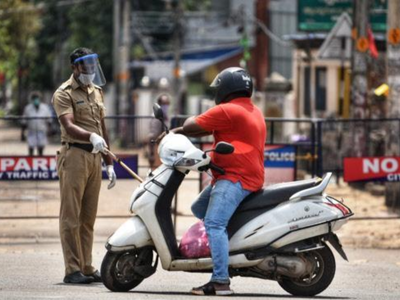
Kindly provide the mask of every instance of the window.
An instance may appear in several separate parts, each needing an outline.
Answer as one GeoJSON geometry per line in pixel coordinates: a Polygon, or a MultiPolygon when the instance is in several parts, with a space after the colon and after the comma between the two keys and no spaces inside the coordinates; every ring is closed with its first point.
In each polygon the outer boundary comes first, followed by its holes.
{"type": "Polygon", "coordinates": [[[312,116],[311,115],[311,92],[310,85],[311,77],[310,66],[309,68],[308,66],[304,68],[304,101],[303,114],[308,117],[312,116]]]}
{"type": "Polygon", "coordinates": [[[326,78],[326,74],[327,72],[326,67],[317,67],[316,70],[316,85],[315,87],[316,105],[315,109],[318,111],[326,111],[326,84],[327,86],[326,78]]]}

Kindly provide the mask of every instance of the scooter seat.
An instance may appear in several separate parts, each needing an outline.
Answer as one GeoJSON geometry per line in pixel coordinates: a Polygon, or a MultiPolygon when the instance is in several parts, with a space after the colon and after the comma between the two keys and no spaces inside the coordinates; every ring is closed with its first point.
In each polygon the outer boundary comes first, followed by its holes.
{"type": "Polygon", "coordinates": [[[316,186],[319,182],[319,180],[314,178],[314,179],[303,180],[283,183],[271,185],[257,192],[251,194],[245,198],[239,206],[236,212],[254,210],[272,206],[272,207],[289,200],[292,195],[302,190],[310,188],[316,186]]]}
{"type": "Polygon", "coordinates": [[[302,190],[313,187],[319,184],[320,180],[315,178],[311,179],[272,185],[257,192],[251,194],[245,198],[236,210],[229,222],[227,228],[229,239],[246,223],[283,202],[288,201],[293,194],[302,190]]]}

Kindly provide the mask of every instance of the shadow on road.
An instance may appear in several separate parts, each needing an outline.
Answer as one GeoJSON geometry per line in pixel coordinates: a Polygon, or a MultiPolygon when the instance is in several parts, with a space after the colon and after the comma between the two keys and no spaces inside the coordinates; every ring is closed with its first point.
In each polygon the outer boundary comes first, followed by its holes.
{"type": "MultiPolygon", "coordinates": [[[[267,297],[272,298],[283,298],[310,299],[339,299],[337,300],[344,299],[352,299],[354,298],[348,297],[336,297],[320,296],[306,297],[302,297],[290,295],[284,294],[286,295],[274,295],[270,294],[252,293],[234,293],[236,294],[230,296],[228,297],[255,298],[263,298],[267,297]]],[[[136,294],[140,294],[161,295],[165,295],[188,296],[188,295],[192,296],[189,292],[172,292],[164,291],[166,292],[150,291],[131,291],[128,293],[136,294]]],[[[199,297],[196,295],[192,295],[196,297],[199,297]]]]}

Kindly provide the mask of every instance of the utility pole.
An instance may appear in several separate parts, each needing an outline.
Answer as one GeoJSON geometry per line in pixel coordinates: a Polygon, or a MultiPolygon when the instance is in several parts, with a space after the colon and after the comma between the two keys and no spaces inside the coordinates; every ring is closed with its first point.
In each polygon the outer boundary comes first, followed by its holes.
{"type": "Polygon", "coordinates": [[[129,95],[129,80],[130,76],[129,67],[130,58],[131,38],[131,9],[130,0],[123,0],[122,4],[122,30],[120,48],[119,54],[120,58],[120,71],[119,75],[120,91],[120,113],[125,114],[129,113],[128,112],[130,98],[129,95]]]}
{"type": "MultiPolygon", "coordinates": [[[[264,81],[268,73],[268,37],[261,30],[257,30],[256,38],[255,57],[254,56],[255,67],[256,89],[259,91],[264,91],[264,81]]],[[[268,9],[269,0],[257,0],[255,5],[256,11],[256,18],[266,25],[267,25],[268,19],[267,9],[268,9]]]]}
{"type": "Polygon", "coordinates": [[[182,36],[183,32],[182,33],[183,28],[182,23],[183,11],[182,0],[175,0],[174,3],[174,55],[173,78],[173,92],[175,100],[175,104],[174,109],[175,114],[182,114],[183,103],[181,103],[182,99],[181,94],[182,83],[180,62],[181,60],[182,36]]]}
{"type": "MultiPolygon", "coordinates": [[[[131,9],[129,0],[114,0],[114,10],[113,14],[114,20],[113,29],[114,33],[113,40],[113,68],[114,90],[114,114],[117,115],[127,113],[129,97],[129,66],[131,39],[130,23],[131,19],[131,9]]],[[[120,131],[119,130],[120,125],[117,119],[116,124],[116,132],[120,131]]]]}
{"type": "MultiPolygon", "coordinates": [[[[389,87],[389,94],[387,99],[388,117],[391,118],[400,118],[400,17],[400,2],[397,0],[388,0],[387,19],[387,58],[386,62],[387,80],[389,87]]],[[[400,152],[399,150],[400,144],[398,128],[391,123],[388,129],[388,140],[386,146],[386,156],[399,156],[400,152]]],[[[390,207],[400,206],[400,202],[398,199],[400,196],[400,182],[387,182],[386,187],[385,204],[390,207]]]]}
{"type": "MultiPolygon", "coordinates": [[[[355,0],[353,10],[353,26],[352,33],[354,41],[353,45],[352,66],[351,106],[351,117],[357,119],[363,119],[367,117],[367,63],[369,44],[367,36],[367,32],[369,20],[368,16],[369,6],[369,0],[355,0]]],[[[360,157],[365,155],[366,151],[366,131],[364,127],[360,126],[356,126],[353,130],[354,141],[353,156],[360,157]]]]}
{"type": "MultiPolygon", "coordinates": [[[[113,7],[113,71],[114,93],[114,115],[119,115],[119,84],[118,75],[120,71],[119,49],[120,39],[120,30],[121,0],[114,0],[113,7]]],[[[118,121],[116,121],[116,132],[118,132],[118,121]]]]}

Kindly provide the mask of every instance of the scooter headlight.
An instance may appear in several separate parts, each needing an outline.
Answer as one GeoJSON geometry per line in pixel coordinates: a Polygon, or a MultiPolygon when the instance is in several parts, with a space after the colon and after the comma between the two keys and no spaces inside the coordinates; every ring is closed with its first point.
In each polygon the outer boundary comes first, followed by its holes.
{"type": "Polygon", "coordinates": [[[175,166],[193,166],[201,162],[202,161],[198,159],[186,158],[180,158],[175,164],[175,166]]]}
{"type": "Polygon", "coordinates": [[[160,159],[162,163],[168,166],[173,166],[175,162],[176,162],[182,157],[184,153],[173,150],[168,149],[164,149],[164,150],[160,152],[160,159]]]}

